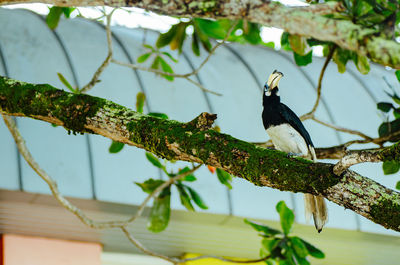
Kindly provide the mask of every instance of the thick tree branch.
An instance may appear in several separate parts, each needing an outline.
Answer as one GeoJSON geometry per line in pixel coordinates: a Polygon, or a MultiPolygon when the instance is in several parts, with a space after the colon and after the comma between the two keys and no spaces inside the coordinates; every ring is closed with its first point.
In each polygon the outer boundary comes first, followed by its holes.
{"type": "MultiPolygon", "coordinates": [[[[387,228],[400,231],[400,194],[352,171],[346,170],[339,176],[333,174],[333,164],[315,163],[299,158],[291,158],[281,152],[257,147],[254,145],[217,132],[213,130],[206,130],[211,123],[208,115],[199,116],[195,122],[184,123],[147,116],[133,111],[107,100],[82,94],[76,95],[55,88],[49,85],[34,85],[0,77],[0,113],[17,116],[26,116],[64,126],[67,130],[79,133],[93,133],[105,136],[111,139],[142,148],[167,159],[188,161],[206,164],[223,169],[256,185],[265,186],[287,191],[317,194],[321,195],[338,204],[350,209],[387,228]]],[[[394,149],[381,154],[383,160],[398,159],[397,146],[394,149]]]]}
{"type": "MultiPolygon", "coordinates": [[[[280,28],[290,33],[314,38],[325,41],[330,41],[345,49],[355,51],[361,55],[367,56],[375,62],[395,68],[400,68],[400,44],[392,40],[381,37],[373,36],[378,33],[375,30],[357,25],[349,21],[332,19],[319,14],[316,10],[321,10],[327,7],[323,4],[315,5],[311,8],[299,7],[288,7],[276,2],[257,0],[238,1],[234,0],[207,1],[191,0],[154,1],[90,0],[72,0],[68,1],[60,0],[0,0],[0,5],[19,3],[28,3],[37,2],[57,5],[62,6],[93,6],[104,5],[116,7],[123,7],[121,6],[143,8],[161,14],[176,16],[190,17],[241,19],[245,18],[249,21],[262,24],[268,26],[280,28]]],[[[332,5],[339,11],[342,7],[332,5]]]]}

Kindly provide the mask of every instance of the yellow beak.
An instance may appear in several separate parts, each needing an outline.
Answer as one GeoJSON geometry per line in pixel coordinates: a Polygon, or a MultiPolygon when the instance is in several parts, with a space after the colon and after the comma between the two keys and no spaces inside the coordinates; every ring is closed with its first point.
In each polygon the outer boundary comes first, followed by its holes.
{"type": "Polygon", "coordinates": [[[282,73],[275,70],[269,77],[267,83],[267,85],[269,89],[273,89],[277,87],[278,87],[279,82],[283,75],[282,73]]]}

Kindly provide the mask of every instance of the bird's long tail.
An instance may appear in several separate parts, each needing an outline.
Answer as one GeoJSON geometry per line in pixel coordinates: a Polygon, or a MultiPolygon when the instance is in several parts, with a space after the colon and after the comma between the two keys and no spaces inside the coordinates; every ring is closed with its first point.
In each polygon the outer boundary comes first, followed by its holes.
{"type": "MultiPolygon", "coordinates": [[[[305,212],[307,221],[312,215],[314,222],[314,224],[316,228],[319,233],[321,232],[323,227],[327,221],[328,217],[327,207],[324,198],[321,196],[315,196],[311,194],[304,194],[305,212]]],[[[315,149],[310,146],[310,152],[312,156],[312,159],[315,163],[316,159],[316,155],[314,150],[315,149]]]]}

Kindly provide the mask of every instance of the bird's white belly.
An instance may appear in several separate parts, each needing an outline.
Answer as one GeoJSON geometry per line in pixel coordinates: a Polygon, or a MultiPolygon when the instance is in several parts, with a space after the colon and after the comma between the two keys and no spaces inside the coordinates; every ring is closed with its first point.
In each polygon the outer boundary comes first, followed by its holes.
{"type": "Polygon", "coordinates": [[[307,145],[303,137],[294,128],[287,124],[281,124],[283,125],[272,126],[266,130],[272,141],[276,149],[285,152],[290,153],[294,153],[299,156],[308,157],[309,151],[307,145]]]}

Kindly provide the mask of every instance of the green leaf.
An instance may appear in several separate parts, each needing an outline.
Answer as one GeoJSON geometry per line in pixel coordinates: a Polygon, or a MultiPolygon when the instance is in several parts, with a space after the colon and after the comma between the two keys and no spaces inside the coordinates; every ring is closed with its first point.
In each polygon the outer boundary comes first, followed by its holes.
{"type": "Polygon", "coordinates": [[[227,33],[227,29],[220,23],[224,23],[220,21],[212,21],[214,20],[195,18],[197,19],[195,19],[199,28],[207,35],[212,38],[219,39],[224,39],[227,33]]]}
{"type": "Polygon", "coordinates": [[[168,225],[170,217],[170,200],[171,196],[170,187],[167,187],[162,191],[158,197],[154,199],[153,204],[153,205],[150,212],[149,221],[147,225],[148,230],[149,230],[156,233],[163,231],[168,225]]]}
{"type": "MultiPolygon", "coordinates": [[[[270,252],[264,248],[262,247],[260,248],[260,252],[259,254],[261,258],[264,258],[270,255],[270,252]]],[[[276,263],[274,262],[273,262],[272,258],[268,258],[268,259],[264,261],[267,265],[273,265],[276,263]]]]}
{"type": "Polygon", "coordinates": [[[308,254],[308,251],[306,247],[300,238],[296,237],[291,237],[290,240],[292,244],[293,249],[297,255],[301,258],[305,258],[308,254]]]}
{"type": "Polygon", "coordinates": [[[366,56],[361,56],[357,54],[354,58],[356,59],[354,61],[357,68],[360,73],[365,75],[366,73],[367,75],[370,70],[370,65],[368,60],[366,56]]]}
{"type": "Polygon", "coordinates": [[[182,205],[185,206],[186,209],[190,211],[195,211],[195,210],[191,202],[191,199],[187,191],[186,190],[185,186],[184,186],[181,184],[177,183],[176,186],[179,192],[180,200],[182,205]]]}
{"type": "Polygon", "coordinates": [[[263,236],[273,236],[278,234],[282,234],[282,232],[278,230],[272,228],[268,226],[251,221],[247,219],[244,219],[244,222],[247,224],[251,225],[256,231],[264,233],[263,234],[263,236]]]}
{"type": "Polygon", "coordinates": [[[325,258],[325,254],[320,250],[311,244],[306,241],[302,239],[300,239],[303,243],[307,249],[309,254],[313,257],[320,259],[321,259],[325,258]]]}
{"type": "Polygon", "coordinates": [[[53,30],[56,28],[59,22],[61,15],[63,12],[62,7],[54,6],[52,7],[51,7],[49,12],[46,18],[46,22],[49,28],[53,30]]]}
{"type": "Polygon", "coordinates": [[[293,252],[296,262],[296,264],[303,265],[310,265],[310,264],[306,258],[305,257],[303,258],[299,256],[298,255],[295,251],[293,252]]]}
{"type": "Polygon", "coordinates": [[[159,69],[160,61],[161,56],[160,58],[160,56],[156,56],[154,59],[154,60],[150,67],[152,69],[159,69]]]}
{"type": "Polygon", "coordinates": [[[152,53],[153,52],[150,52],[143,54],[137,58],[137,62],[139,63],[143,63],[144,62],[149,58],[152,53]]]}
{"type": "Polygon", "coordinates": [[[78,91],[72,87],[72,86],[61,73],[57,73],[59,79],[68,89],[69,90],[74,93],[75,93],[78,91]]]}
{"type": "Polygon", "coordinates": [[[199,40],[198,33],[196,31],[194,31],[192,37],[192,50],[193,52],[196,56],[200,56],[199,40]]]}
{"type": "Polygon", "coordinates": [[[179,61],[173,57],[170,53],[166,52],[162,52],[161,54],[165,55],[174,62],[176,63],[179,61]]]}
{"type": "Polygon", "coordinates": [[[395,73],[396,76],[399,82],[400,82],[400,70],[396,70],[395,73]]]}
{"type": "Polygon", "coordinates": [[[396,109],[394,109],[393,113],[395,118],[398,119],[400,119],[400,109],[398,108],[396,109]]]}
{"type": "Polygon", "coordinates": [[[273,48],[271,49],[275,48],[275,43],[273,42],[266,42],[268,43],[262,42],[262,45],[267,46],[265,47],[273,48]]]}
{"type": "Polygon", "coordinates": [[[284,201],[281,201],[276,205],[276,209],[280,216],[280,218],[281,226],[285,235],[287,235],[289,234],[294,221],[294,214],[292,210],[287,207],[284,201]]]}
{"type": "Polygon", "coordinates": [[[377,108],[382,111],[384,112],[388,112],[392,109],[390,108],[393,108],[393,104],[385,102],[380,102],[377,104],[377,108]]]}
{"type": "Polygon", "coordinates": [[[196,204],[198,206],[202,209],[208,209],[208,207],[201,197],[195,190],[188,186],[184,185],[189,192],[190,195],[193,200],[196,204]]]}
{"type": "Polygon", "coordinates": [[[346,69],[346,65],[351,56],[349,51],[339,48],[337,48],[334,53],[332,58],[335,63],[337,64],[338,70],[340,73],[344,73],[346,69]]]}
{"type": "Polygon", "coordinates": [[[123,148],[124,147],[124,143],[119,142],[115,141],[112,141],[112,142],[109,148],[109,152],[112,153],[116,153],[120,152],[123,148]]]}
{"type": "Polygon", "coordinates": [[[151,50],[152,52],[156,52],[156,51],[151,45],[147,44],[143,44],[143,48],[144,47],[151,50]]]}
{"type": "Polygon", "coordinates": [[[250,22],[247,22],[248,28],[247,32],[245,32],[244,31],[243,36],[249,43],[254,45],[258,44],[263,41],[262,40],[260,34],[260,27],[258,24],[250,22]]]}
{"type": "Polygon", "coordinates": [[[184,181],[193,182],[197,180],[197,178],[193,175],[187,175],[186,177],[181,180],[184,181]]]}
{"type": "Polygon", "coordinates": [[[210,42],[209,37],[203,32],[202,31],[199,27],[196,18],[193,22],[194,30],[194,34],[197,34],[204,49],[210,52],[212,48],[212,46],[210,42]]]}
{"type": "Polygon", "coordinates": [[[394,160],[389,160],[391,161],[384,161],[382,165],[382,168],[385,175],[393,174],[398,172],[400,168],[400,163],[394,160]]]}
{"type": "Polygon", "coordinates": [[[168,115],[167,115],[163,113],[153,112],[148,113],[149,116],[155,117],[163,119],[167,119],[169,118],[168,115]]]}
{"type": "Polygon", "coordinates": [[[399,180],[396,184],[396,189],[400,190],[400,182],[399,180]]]}
{"type": "Polygon", "coordinates": [[[281,45],[282,49],[287,50],[291,50],[290,44],[289,41],[289,35],[291,35],[287,32],[283,32],[283,34],[281,36],[281,45]]]}
{"type": "Polygon", "coordinates": [[[63,10],[64,15],[66,18],[70,18],[70,14],[77,8],[71,7],[62,7],[62,12],[63,10]]]}
{"type": "Polygon", "coordinates": [[[158,180],[156,180],[151,178],[142,183],[136,182],[134,183],[137,185],[145,192],[149,194],[150,194],[161,185],[166,181],[156,179],[158,180]]]}
{"type": "Polygon", "coordinates": [[[295,61],[298,66],[305,66],[312,62],[312,51],[309,52],[309,53],[303,56],[298,54],[295,52],[293,52],[295,61]]]}
{"type": "Polygon", "coordinates": [[[158,159],[158,158],[155,157],[152,153],[146,152],[146,157],[150,163],[151,163],[156,167],[160,168],[164,168],[164,167],[158,159]]]}
{"type": "Polygon", "coordinates": [[[217,168],[216,170],[218,179],[219,179],[220,183],[224,184],[226,186],[230,189],[232,189],[231,183],[232,179],[232,176],[228,173],[225,171],[221,169],[217,168]]]}
{"type": "Polygon", "coordinates": [[[143,113],[144,103],[145,103],[146,97],[144,93],[142,92],[138,92],[136,96],[136,111],[140,113],[143,113]]]}
{"type": "Polygon", "coordinates": [[[291,35],[289,35],[289,40],[290,46],[294,52],[301,56],[307,55],[311,50],[311,49],[307,42],[307,38],[299,35],[293,34],[291,35]]]}
{"type": "Polygon", "coordinates": [[[261,243],[262,243],[262,247],[263,249],[268,251],[268,255],[281,243],[281,239],[274,238],[270,239],[268,238],[264,238],[261,243]]]}
{"type": "MultiPolygon", "coordinates": [[[[378,129],[379,137],[387,136],[388,135],[392,133],[396,132],[400,130],[400,119],[396,119],[396,120],[389,122],[383,122],[378,129]]],[[[394,142],[399,140],[399,137],[398,137],[394,139],[391,139],[391,142],[394,142]]]]}
{"type": "Polygon", "coordinates": [[[176,34],[179,23],[174,25],[173,25],[168,32],[159,35],[159,36],[156,42],[156,47],[159,48],[163,47],[171,43],[176,34]]]}
{"type": "MultiPolygon", "coordinates": [[[[188,175],[181,180],[184,181],[192,182],[196,180],[196,177],[192,174],[190,174],[188,175]]],[[[185,168],[179,170],[178,175],[180,175],[187,172],[191,170],[189,167],[185,167],[185,168]]]]}
{"type": "MultiPolygon", "coordinates": [[[[170,65],[161,57],[160,58],[160,63],[163,71],[167,73],[174,73],[170,65]]],[[[174,79],[174,77],[173,76],[163,75],[162,76],[169,81],[173,81],[174,79]]]]}
{"type": "Polygon", "coordinates": [[[394,101],[396,103],[400,105],[400,99],[397,95],[393,95],[392,98],[394,101]]]}

